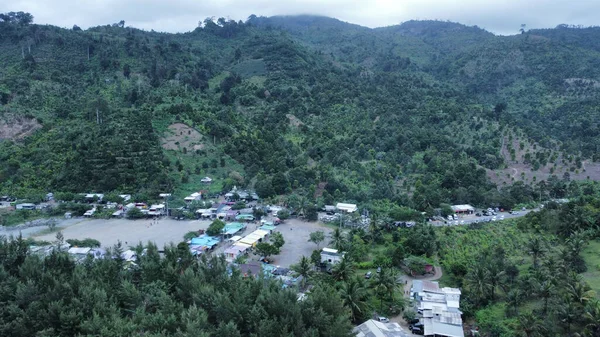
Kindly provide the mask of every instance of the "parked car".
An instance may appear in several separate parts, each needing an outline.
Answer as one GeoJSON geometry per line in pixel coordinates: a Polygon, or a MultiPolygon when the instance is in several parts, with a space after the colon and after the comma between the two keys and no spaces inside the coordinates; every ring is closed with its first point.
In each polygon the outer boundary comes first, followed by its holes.
{"type": "Polygon", "coordinates": [[[505,216],[504,218],[504,215],[500,215],[499,219],[502,220],[504,220],[505,216]]]}
{"type": "Polygon", "coordinates": [[[481,213],[477,213],[475,214],[477,217],[481,217],[483,215],[481,213]]]}
{"type": "Polygon", "coordinates": [[[377,273],[380,273],[381,271],[381,267],[377,267],[377,273]]]}
{"type": "Polygon", "coordinates": [[[497,220],[496,216],[493,216],[491,220],[492,221],[496,221],[497,220]]]}
{"type": "Polygon", "coordinates": [[[414,327],[414,325],[411,329],[411,333],[417,335],[424,335],[424,329],[420,327],[414,327]]]}
{"type": "Polygon", "coordinates": [[[384,323],[389,323],[389,319],[386,317],[381,316],[377,318],[378,321],[384,323]]]}
{"type": "Polygon", "coordinates": [[[367,279],[370,279],[372,277],[372,273],[373,272],[369,271],[365,274],[365,278],[367,279]]]}

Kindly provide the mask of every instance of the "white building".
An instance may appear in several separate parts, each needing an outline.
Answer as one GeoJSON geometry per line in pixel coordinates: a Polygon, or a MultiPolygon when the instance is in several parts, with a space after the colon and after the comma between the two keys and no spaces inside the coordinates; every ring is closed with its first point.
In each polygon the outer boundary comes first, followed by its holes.
{"type": "Polygon", "coordinates": [[[156,205],[151,205],[148,210],[148,215],[153,216],[161,216],[165,214],[166,213],[166,209],[164,204],[160,204],[156,205]]]}
{"type": "Polygon", "coordinates": [[[104,196],[104,194],[96,193],[89,193],[85,195],[85,199],[89,201],[96,199],[97,199],[98,202],[101,202],[104,196]]]}
{"type": "Polygon", "coordinates": [[[475,208],[473,206],[466,204],[462,205],[455,205],[451,206],[452,211],[455,213],[468,214],[472,214],[475,212],[475,208]]]}
{"type": "Polygon", "coordinates": [[[438,282],[414,280],[411,290],[411,294],[417,302],[416,306],[418,311],[422,313],[423,319],[424,336],[449,337],[464,337],[461,317],[462,313],[459,308],[460,297],[461,293],[460,289],[447,287],[439,288],[438,282]]]}
{"type": "Polygon", "coordinates": [[[95,207],[90,210],[86,211],[83,215],[85,217],[89,217],[93,216],[96,211],[96,208],[95,207]]]}
{"type": "Polygon", "coordinates": [[[121,197],[123,200],[123,202],[126,202],[130,200],[131,199],[131,195],[129,194],[122,194],[118,196],[121,197]]]}
{"type": "Polygon", "coordinates": [[[337,264],[341,261],[344,255],[343,251],[342,253],[338,252],[338,250],[329,248],[323,248],[320,254],[321,256],[321,263],[337,264]]]}
{"type": "Polygon", "coordinates": [[[357,212],[358,208],[356,204],[341,203],[337,203],[336,208],[339,211],[349,213],[357,212]]]}
{"type": "Polygon", "coordinates": [[[198,201],[202,199],[202,193],[200,192],[197,192],[193,193],[187,197],[184,198],[184,200],[186,203],[190,203],[194,201],[198,201]]]}

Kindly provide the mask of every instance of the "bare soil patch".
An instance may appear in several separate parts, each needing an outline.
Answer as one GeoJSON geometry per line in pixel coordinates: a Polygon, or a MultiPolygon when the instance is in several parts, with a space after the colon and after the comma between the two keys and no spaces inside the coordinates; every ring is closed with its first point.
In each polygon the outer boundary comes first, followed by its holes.
{"type": "Polygon", "coordinates": [[[203,143],[204,137],[200,132],[182,123],[176,123],[169,126],[161,141],[162,148],[168,150],[181,150],[185,148],[189,151],[201,150],[205,148],[205,144],[203,143]]]}
{"type": "Polygon", "coordinates": [[[294,127],[299,127],[305,124],[295,116],[291,114],[286,114],[286,116],[289,120],[290,121],[290,125],[294,127]]]}
{"type": "Polygon", "coordinates": [[[18,140],[26,137],[42,127],[37,120],[20,116],[7,115],[0,118],[0,139],[18,140]]]}

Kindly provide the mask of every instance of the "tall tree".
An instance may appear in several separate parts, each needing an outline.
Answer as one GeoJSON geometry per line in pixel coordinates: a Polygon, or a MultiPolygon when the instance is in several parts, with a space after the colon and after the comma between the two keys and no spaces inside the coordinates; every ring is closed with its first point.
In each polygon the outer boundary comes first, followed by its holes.
{"type": "Polygon", "coordinates": [[[353,322],[359,322],[363,320],[368,309],[367,298],[368,298],[368,294],[362,279],[357,276],[346,281],[341,284],[339,292],[340,292],[340,296],[344,304],[351,312],[351,318],[353,322]]]}
{"type": "Polygon", "coordinates": [[[321,241],[322,243],[325,239],[325,236],[323,231],[318,231],[314,232],[311,232],[309,236],[309,240],[307,241],[315,243],[317,246],[317,248],[319,248],[321,241]]]}
{"type": "Polygon", "coordinates": [[[338,228],[337,228],[332,232],[331,237],[330,244],[332,244],[334,248],[340,251],[344,251],[347,242],[344,233],[338,228]]]}

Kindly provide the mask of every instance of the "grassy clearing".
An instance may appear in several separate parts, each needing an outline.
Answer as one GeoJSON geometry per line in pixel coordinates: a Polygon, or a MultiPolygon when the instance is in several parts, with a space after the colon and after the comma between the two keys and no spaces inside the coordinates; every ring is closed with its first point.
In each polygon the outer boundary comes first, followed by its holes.
{"type": "Polygon", "coordinates": [[[215,91],[220,85],[223,80],[230,74],[228,71],[225,71],[212,78],[208,81],[209,87],[209,88],[211,91],[215,91]]]}
{"type": "Polygon", "coordinates": [[[216,149],[209,149],[200,154],[193,152],[189,152],[186,154],[172,150],[165,151],[166,157],[174,164],[181,163],[182,171],[176,170],[171,172],[171,178],[180,183],[174,193],[175,197],[183,198],[191,193],[201,190],[208,190],[210,194],[222,191],[224,180],[230,176],[232,172],[236,172],[243,176],[244,172],[242,166],[230,157],[223,154],[216,149]],[[207,175],[214,180],[210,185],[203,184],[200,180],[207,175]]]}
{"type": "Polygon", "coordinates": [[[4,210],[0,210],[0,225],[5,226],[15,226],[30,221],[49,217],[48,215],[40,212],[41,211],[19,210],[14,211],[4,210]]]}

